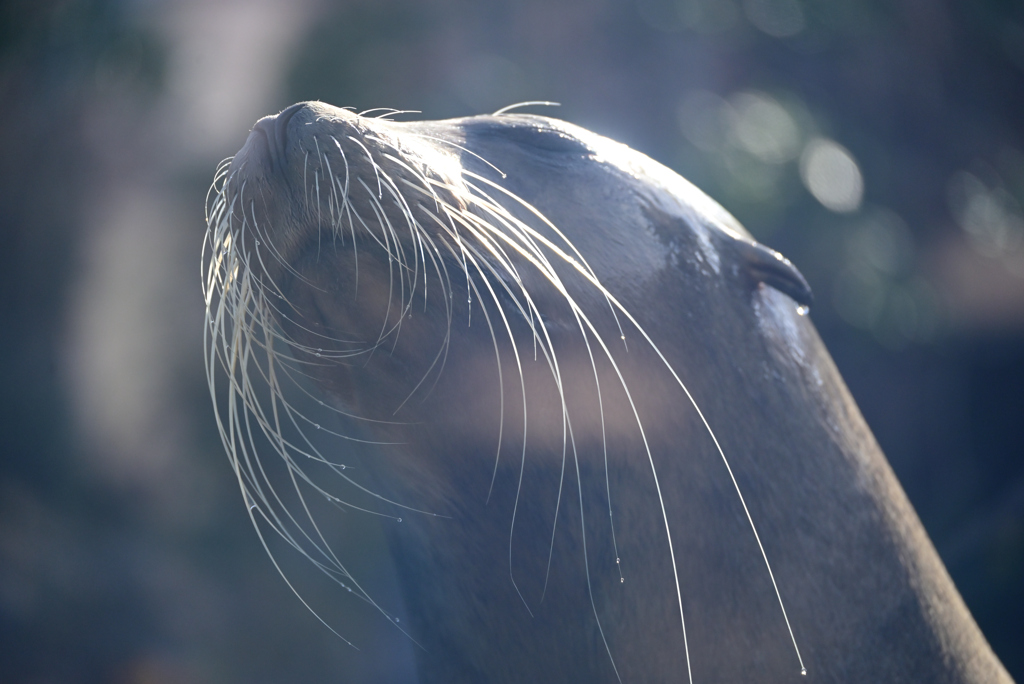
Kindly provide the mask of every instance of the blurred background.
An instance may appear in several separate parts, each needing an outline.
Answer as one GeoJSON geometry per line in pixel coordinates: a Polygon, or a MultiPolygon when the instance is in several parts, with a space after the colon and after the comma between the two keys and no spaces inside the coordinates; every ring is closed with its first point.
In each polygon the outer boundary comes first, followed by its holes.
{"type": "MultiPolygon", "coordinates": [[[[312,616],[277,575],[253,532],[217,435],[203,372],[200,272],[204,198],[217,162],[239,149],[254,121],[295,101],[315,98],[346,107],[413,109],[429,119],[483,113],[523,100],[554,100],[560,108],[537,109],[625,142],[682,173],[733,212],[757,238],[787,255],[806,275],[818,297],[811,315],[981,628],[1016,680],[1024,681],[1024,94],[1024,4],[1011,0],[388,0],[4,0],[0,6],[0,679],[4,682],[227,683],[403,681],[409,677],[409,648],[380,617],[326,583],[300,580],[303,594],[359,651],[347,646],[312,616]]],[[[364,574],[379,576],[388,599],[380,540],[360,525],[344,531],[364,574]]]]}

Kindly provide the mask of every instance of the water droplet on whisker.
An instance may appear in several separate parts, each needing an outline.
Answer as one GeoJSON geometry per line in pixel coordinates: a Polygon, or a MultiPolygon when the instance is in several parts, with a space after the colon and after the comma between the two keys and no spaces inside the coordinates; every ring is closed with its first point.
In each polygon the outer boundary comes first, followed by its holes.
{"type": "Polygon", "coordinates": [[[799,305],[796,310],[799,316],[806,316],[809,312],[809,307],[805,305],[799,305]]]}

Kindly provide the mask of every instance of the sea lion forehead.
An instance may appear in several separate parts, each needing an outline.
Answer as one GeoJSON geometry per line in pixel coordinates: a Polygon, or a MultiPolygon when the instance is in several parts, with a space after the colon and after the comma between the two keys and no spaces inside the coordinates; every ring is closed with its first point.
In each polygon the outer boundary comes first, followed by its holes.
{"type": "MultiPolygon", "coordinates": [[[[529,202],[546,192],[543,186],[558,186],[560,195],[552,201],[557,209],[571,204],[580,216],[587,217],[586,204],[601,207],[597,215],[581,220],[570,220],[560,225],[582,249],[591,232],[608,233],[597,240],[602,245],[625,240],[632,257],[639,257],[641,252],[655,250],[660,255],[636,259],[639,270],[629,277],[640,277],[658,262],[675,263],[681,245],[716,275],[721,273],[723,258],[720,248],[731,243],[755,244],[753,238],[727,210],[672,170],[630,147],[565,121],[535,115],[507,114],[492,116],[480,116],[446,122],[461,128],[468,151],[502,172],[504,181],[529,202]],[[528,189],[517,176],[539,175],[546,180],[540,186],[528,189]],[[643,245],[647,238],[656,236],[661,246],[643,245]]],[[[464,158],[463,163],[474,167],[473,160],[464,158]]]]}
{"type": "Polygon", "coordinates": [[[724,232],[730,237],[749,241],[753,237],[728,211],[676,172],[624,144],[562,120],[537,115],[506,114],[495,116],[482,116],[452,121],[467,128],[467,144],[479,144],[491,138],[500,139],[556,156],[560,156],[569,163],[598,165],[617,171],[620,182],[630,185],[640,198],[666,214],[697,220],[706,227],[724,232]]]}

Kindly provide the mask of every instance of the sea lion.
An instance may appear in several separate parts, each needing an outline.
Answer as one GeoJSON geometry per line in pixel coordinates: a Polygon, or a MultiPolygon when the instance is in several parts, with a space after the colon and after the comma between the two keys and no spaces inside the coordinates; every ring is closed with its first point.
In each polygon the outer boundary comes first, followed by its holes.
{"type": "Polygon", "coordinates": [[[274,530],[345,587],[372,602],[317,524],[316,504],[325,502],[391,516],[385,521],[410,620],[399,625],[415,642],[421,682],[873,681],[1010,682],[974,623],[805,313],[811,290],[791,263],[754,240],[726,211],[675,173],[623,145],[555,119],[507,113],[435,122],[395,122],[307,101],[258,122],[238,155],[221,166],[211,192],[205,260],[208,374],[223,438],[257,531],[274,530]],[[377,445],[359,477],[345,467],[348,446],[360,438],[377,445]],[[269,471],[276,462],[283,472],[284,490],[269,471]]]}

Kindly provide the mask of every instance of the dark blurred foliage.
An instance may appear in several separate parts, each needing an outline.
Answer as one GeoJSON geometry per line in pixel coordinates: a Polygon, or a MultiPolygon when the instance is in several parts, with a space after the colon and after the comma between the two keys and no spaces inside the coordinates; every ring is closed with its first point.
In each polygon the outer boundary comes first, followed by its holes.
{"type": "MultiPolygon", "coordinates": [[[[532,110],[568,120],[627,143],[679,171],[725,205],[758,237],[796,262],[817,292],[812,316],[980,626],[1013,675],[1024,676],[1024,407],[1024,5],[1006,1],[702,0],[528,0],[512,3],[459,0],[374,0],[232,3],[107,0],[8,1],[0,5],[0,657],[0,680],[15,682],[179,682],[376,681],[400,678],[406,654],[381,656],[383,619],[343,603],[336,587],[302,583],[305,597],[347,636],[357,635],[364,652],[355,652],[315,620],[278,577],[250,528],[213,426],[202,372],[201,309],[197,273],[203,199],[215,162],[239,147],[252,120],[302,98],[342,105],[420,110],[430,119],[481,113],[521,100],[554,100],[562,106],[532,110]],[[267,85],[216,128],[217,93],[238,93],[250,81],[267,85]],[[189,119],[188,87],[206,73],[209,106],[189,119]]],[[[380,541],[356,528],[366,573],[379,574],[380,541]]]]}

